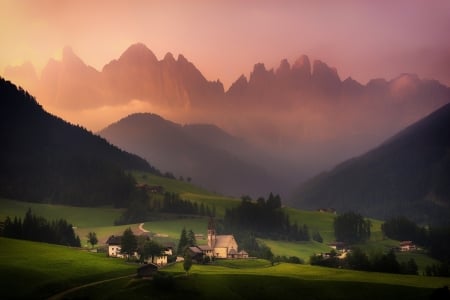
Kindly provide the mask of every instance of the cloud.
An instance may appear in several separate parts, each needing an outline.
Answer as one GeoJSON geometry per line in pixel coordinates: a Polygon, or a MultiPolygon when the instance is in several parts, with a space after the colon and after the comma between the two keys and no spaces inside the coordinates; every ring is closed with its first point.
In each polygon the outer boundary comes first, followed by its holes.
{"type": "Polygon", "coordinates": [[[64,116],[65,120],[71,123],[85,127],[94,132],[96,132],[117,121],[133,113],[149,112],[158,114],[163,116],[170,113],[160,108],[155,106],[148,102],[137,99],[133,99],[125,104],[117,105],[106,105],[91,109],[73,110],[74,109],[67,110],[50,106],[43,105],[47,111],[58,116],[64,116]]]}

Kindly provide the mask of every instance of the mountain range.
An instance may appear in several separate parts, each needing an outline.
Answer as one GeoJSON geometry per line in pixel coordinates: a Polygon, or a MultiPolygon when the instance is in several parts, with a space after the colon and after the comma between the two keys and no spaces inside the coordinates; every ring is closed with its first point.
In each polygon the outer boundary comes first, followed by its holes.
{"type": "Polygon", "coordinates": [[[433,79],[422,79],[413,74],[402,74],[390,80],[378,78],[362,84],[351,78],[341,79],[336,69],[319,60],[310,61],[308,56],[302,55],[292,63],[285,59],[275,68],[269,69],[262,63],[256,63],[248,76],[242,75],[226,90],[220,81],[208,81],[191,61],[181,54],[176,58],[168,52],[160,61],[146,45],[139,43],[130,46],[119,58],[108,63],[100,71],[88,66],[69,48],[65,48],[60,62],[52,58],[38,75],[32,64],[6,68],[4,75],[30,90],[46,109],[72,122],[97,130],[112,125],[101,132],[111,141],[143,156],[163,170],[176,172],[214,190],[241,194],[242,188],[247,186],[247,193],[265,194],[268,187],[276,193],[285,193],[310,177],[347,159],[369,151],[388,137],[419,120],[450,101],[450,88],[433,79]],[[136,141],[133,146],[133,132],[124,133],[120,131],[139,118],[143,125],[134,127],[136,141]],[[227,167],[226,180],[220,179],[218,166],[227,167]],[[240,174],[248,175],[260,184],[240,180],[240,174]],[[215,182],[210,174],[213,165],[216,169],[215,182]],[[168,140],[171,135],[179,138],[177,142],[168,140]],[[150,111],[153,115],[131,115],[150,111]],[[155,114],[165,117],[157,122],[155,114]],[[180,124],[211,124],[185,126],[180,124]],[[235,141],[245,141],[243,146],[235,141]],[[171,134],[163,135],[164,129],[171,134]]]}
{"type": "Polygon", "coordinates": [[[216,125],[228,132],[272,153],[300,163],[311,174],[345,159],[364,152],[378,144],[384,139],[450,101],[450,88],[434,80],[422,79],[412,74],[402,74],[392,80],[374,79],[364,85],[350,78],[341,80],[336,69],[319,60],[310,61],[308,56],[302,55],[291,64],[285,58],[277,68],[267,69],[263,63],[256,63],[249,76],[241,75],[226,91],[220,80],[210,81],[181,53],[176,59],[170,52],[160,60],[144,44],[138,43],[130,46],[119,58],[108,63],[99,71],[85,64],[69,47],[65,48],[60,62],[51,58],[39,76],[31,63],[16,67],[9,67],[4,71],[5,77],[19,84],[31,92],[46,109],[76,124],[80,124],[92,130],[99,130],[128,115],[137,112],[152,112],[179,123],[207,123],[216,125]]]}
{"type": "Polygon", "coordinates": [[[438,223],[448,223],[450,218],[450,105],[449,103],[423,119],[413,124],[387,140],[379,146],[363,155],[346,161],[338,165],[330,171],[322,173],[303,184],[295,194],[296,205],[303,208],[313,209],[324,208],[334,208],[339,211],[352,210],[360,212],[364,215],[379,218],[385,218],[402,215],[427,224],[438,223]]]}

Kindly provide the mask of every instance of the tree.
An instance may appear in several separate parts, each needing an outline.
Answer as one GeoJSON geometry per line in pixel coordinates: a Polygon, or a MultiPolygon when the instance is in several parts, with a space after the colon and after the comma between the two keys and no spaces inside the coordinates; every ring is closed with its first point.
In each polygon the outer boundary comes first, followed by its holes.
{"type": "Polygon", "coordinates": [[[179,241],[178,245],[177,252],[179,255],[183,253],[185,249],[188,245],[188,241],[186,229],[184,226],[181,232],[179,241]]]}
{"type": "Polygon", "coordinates": [[[148,259],[150,256],[152,263],[153,261],[155,256],[159,256],[161,254],[162,248],[159,244],[151,240],[145,242],[143,247],[143,251],[142,256],[143,254],[144,259],[148,259]]]}
{"type": "Polygon", "coordinates": [[[418,275],[418,268],[417,264],[413,258],[412,258],[405,262],[400,263],[400,270],[402,274],[405,274],[418,275]]]}
{"type": "Polygon", "coordinates": [[[94,247],[98,242],[98,240],[95,232],[89,232],[87,236],[89,244],[90,243],[92,247],[93,249],[94,247]]]}
{"type": "Polygon", "coordinates": [[[190,254],[188,253],[186,253],[184,258],[183,267],[186,273],[187,276],[188,274],[188,273],[192,266],[192,259],[190,254]]]}
{"type": "Polygon", "coordinates": [[[353,248],[351,252],[347,254],[346,259],[347,264],[350,269],[359,270],[363,270],[367,271],[370,270],[370,264],[368,256],[361,249],[356,247],[357,248],[353,248]]]}
{"type": "Polygon", "coordinates": [[[319,232],[317,231],[313,233],[312,239],[317,242],[322,243],[323,243],[323,239],[319,232]]]}
{"type": "Polygon", "coordinates": [[[400,273],[400,265],[397,260],[395,254],[393,250],[392,250],[385,254],[375,256],[373,260],[372,265],[373,270],[377,272],[394,273],[400,273]]]}
{"type": "Polygon", "coordinates": [[[129,261],[129,257],[136,251],[137,247],[137,240],[130,227],[128,227],[123,233],[121,240],[121,253],[127,254],[129,261]]]}
{"type": "Polygon", "coordinates": [[[410,240],[420,244],[425,244],[427,239],[427,232],[425,228],[420,227],[412,221],[404,217],[397,217],[395,218],[391,218],[381,225],[381,228],[384,236],[397,240],[410,240]]]}
{"type": "Polygon", "coordinates": [[[190,229],[187,235],[188,245],[188,246],[195,245],[196,243],[196,239],[195,234],[192,229],[190,229]]]}
{"type": "Polygon", "coordinates": [[[343,214],[336,217],[333,224],[334,228],[334,232],[335,236],[338,241],[345,242],[350,244],[359,242],[363,242],[370,238],[370,230],[371,224],[369,220],[365,220],[361,215],[353,212],[347,212],[343,214]]]}

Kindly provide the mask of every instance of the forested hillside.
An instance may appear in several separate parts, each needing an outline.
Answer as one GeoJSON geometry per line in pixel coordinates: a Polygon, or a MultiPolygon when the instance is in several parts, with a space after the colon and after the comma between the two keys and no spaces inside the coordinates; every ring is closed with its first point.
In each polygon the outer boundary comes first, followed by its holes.
{"type": "Polygon", "coordinates": [[[335,207],[338,211],[349,210],[356,210],[367,216],[382,218],[397,216],[407,216],[417,221],[427,223],[448,223],[450,214],[450,105],[447,104],[425,118],[407,128],[388,140],[378,147],[362,156],[344,162],[332,170],[321,174],[303,185],[297,192],[295,197],[297,205],[304,208],[316,209],[320,207],[335,207]]]}
{"type": "Polygon", "coordinates": [[[125,206],[129,199],[136,193],[134,180],[131,176],[126,174],[125,170],[132,169],[149,171],[155,173],[159,172],[144,160],[121,150],[83,128],[69,124],[61,119],[46,112],[29,93],[0,77],[0,137],[2,144],[0,151],[0,196],[27,201],[91,206],[109,204],[113,204],[118,207],[125,206]]]}

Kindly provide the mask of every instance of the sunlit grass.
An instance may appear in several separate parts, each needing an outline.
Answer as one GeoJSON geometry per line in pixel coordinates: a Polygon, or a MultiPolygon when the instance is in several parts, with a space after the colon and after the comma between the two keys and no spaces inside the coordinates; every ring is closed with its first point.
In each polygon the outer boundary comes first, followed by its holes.
{"type": "Polygon", "coordinates": [[[276,241],[265,239],[259,239],[262,241],[270,248],[275,256],[296,256],[304,260],[305,263],[309,263],[310,256],[319,253],[324,253],[330,251],[330,247],[325,244],[320,243],[313,241],[287,242],[289,241],[276,241]]]}
{"type": "Polygon", "coordinates": [[[93,253],[63,246],[10,239],[0,238],[0,258],[1,294],[3,299],[16,298],[43,298],[59,291],[85,283],[131,274],[135,273],[136,267],[119,259],[107,258],[105,253],[93,253]]]}
{"type": "Polygon", "coordinates": [[[46,204],[27,202],[18,201],[0,198],[0,219],[4,220],[7,216],[12,217],[16,216],[22,218],[25,216],[26,211],[30,208],[35,215],[42,216],[50,220],[60,219],[61,218],[65,219],[75,227],[90,227],[109,226],[113,225],[115,220],[119,217],[123,210],[109,207],[101,207],[97,208],[66,206],[62,205],[46,204]]]}

